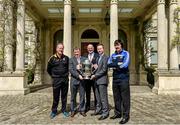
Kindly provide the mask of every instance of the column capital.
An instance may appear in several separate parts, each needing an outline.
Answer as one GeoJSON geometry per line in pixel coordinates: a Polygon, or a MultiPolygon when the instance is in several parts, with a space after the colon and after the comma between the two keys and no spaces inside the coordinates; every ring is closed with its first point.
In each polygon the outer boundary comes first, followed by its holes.
{"type": "Polygon", "coordinates": [[[18,0],[17,3],[19,5],[24,5],[26,3],[22,0],[18,0]]]}
{"type": "Polygon", "coordinates": [[[165,0],[158,0],[158,4],[165,4],[165,0]]]}
{"type": "Polygon", "coordinates": [[[177,4],[178,2],[178,0],[170,0],[170,4],[177,4]]]}
{"type": "Polygon", "coordinates": [[[71,0],[64,0],[64,5],[71,5],[71,0]]]}
{"type": "Polygon", "coordinates": [[[111,0],[111,4],[118,4],[118,0],[111,0]]]}

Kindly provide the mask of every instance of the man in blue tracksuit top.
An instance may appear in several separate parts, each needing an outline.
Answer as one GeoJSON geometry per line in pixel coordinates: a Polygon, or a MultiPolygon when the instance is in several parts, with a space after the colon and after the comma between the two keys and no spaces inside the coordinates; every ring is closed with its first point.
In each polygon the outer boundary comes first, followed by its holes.
{"type": "Polygon", "coordinates": [[[115,107],[114,116],[110,117],[110,119],[122,118],[122,120],[120,122],[120,124],[124,124],[129,121],[130,105],[130,95],[129,78],[129,70],[128,68],[130,60],[129,53],[123,49],[123,42],[122,44],[121,40],[116,40],[114,43],[115,49],[115,53],[113,53],[110,57],[108,61],[108,66],[109,68],[113,68],[113,94],[115,107]]]}

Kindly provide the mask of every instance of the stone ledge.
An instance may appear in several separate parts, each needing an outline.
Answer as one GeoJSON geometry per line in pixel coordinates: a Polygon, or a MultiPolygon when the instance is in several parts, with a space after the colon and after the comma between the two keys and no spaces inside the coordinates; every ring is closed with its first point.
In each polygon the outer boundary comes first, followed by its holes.
{"type": "Polygon", "coordinates": [[[26,94],[30,92],[29,88],[27,87],[27,83],[26,74],[23,72],[16,72],[12,73],[8,72],[2,72],[4,73],[0,73],[0,94],[12,94],[10,95],[14,94],[12,95],[17,94],[26,94]]]}
{"type": "Polygon", "coordinates": [[[164,77],[162,76],[167,77],[180,77],[180,70],[170,70],[168,71],[158,71],[157,74],[159,76],[164,77]]]}
{"type": "Polygon", "coordinates": [[[161,89],[160,89],[156,87],[155,86],[152,90],[153,93],[160,95],[180,95],[180,89],[165,89],[167,90],[163,89],[165,90],[161,89]]]}
{"type": "Polygon", "coordinates": [[[24,72],[0,72],[0,77],[21,77],[26,75],[26,73],[24,72]]]}
{"type": "Polygon", "coordinates": [[[167,71],[169,72],[162,72],[158,74],[157,80],[155,84],[155,88],[154,86],[152,92],[158,94],[175,94],[180,95],[180,83],[179,85],[180,77],[180,71],[179,73],[177,72],[172,72],[174,73],[167,71]]]}
{"type": "Polygon", "coordinates": [[[0,88],[0,95],[17,95],[22,94],[20,95],[25,95],[29,93],[30,93],[30,89],[29,88],[25,88],[21,90],[9,90],[11,89],[7,90],[1,90],[0,88]]]}

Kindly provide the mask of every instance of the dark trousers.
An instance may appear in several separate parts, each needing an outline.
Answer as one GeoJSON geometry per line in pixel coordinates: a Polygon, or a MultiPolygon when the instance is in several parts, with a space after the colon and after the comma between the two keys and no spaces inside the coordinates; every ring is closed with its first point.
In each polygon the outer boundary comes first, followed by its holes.
{"type": "Polygon", "coordinates": [[[68,88],[68,79],[63,79],[63,80],[59,78],[55,78],[54,80],[53,78],[53,85],[55,84],[57,86],[53,86],[53,98],[52,112],[57,112],[57,110],[59,102],[60,95],[61,93],[61,100],[62,106],[61,110],[62,112],[66,111],[67,98],[68,88]]]}
{"type": "Polygon", "coordinates": [[[94,106],[96,106],[96,102],[95,89],[95,81],[91,80],[86,80],[85,83],[86,99],[86,108],[90,108],[90,104],[91,94],[91,87],[93,89],[94,97],[94,106]]]}
{"type": "Polygon", "coordinates": [[[115,107],[115,111],[114,111],[116,115],[123,115],[123,117],[129,117],[130,109],[130,88],[128,83],[124,83],[126,84],[113,84],[113,94],[115,107]]]}
{"type": "Polygon", "coordinates": [[[107,89],[107,85],[102,85],[104,84],[100,85],[96,85],[96,96],[97,102],[95,112],[102,112],[102,116],[108,116],[109,114],[109,109],[108,98],[107,89]]]}
{"type": "Polygon", "coordinates": [[[76,103],[76,99],[78,91],[79,91],[80,100],[79,103],[79,107],[78,108],[80,112],[85,112],[85,86],[84,82],[80,82],[80,84],[79,85],[75,85],[71,83],[71,112],[75,112],[77,108],[75,107],[77,106],[76,103]]]}

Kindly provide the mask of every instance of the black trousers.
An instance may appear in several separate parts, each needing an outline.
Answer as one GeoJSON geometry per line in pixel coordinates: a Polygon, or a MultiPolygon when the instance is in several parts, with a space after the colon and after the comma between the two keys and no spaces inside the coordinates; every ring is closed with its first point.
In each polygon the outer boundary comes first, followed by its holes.
{"type": "Polygon", "coordinates": [[[129,117],[130,109],[130,88],[129,83],[119,84],[117,84],[113,83],[113,93],[115,108],[114,113],[115,111],[115,115],[123,115],[123,117],[129,117]]]}
{"type": "Polygon", "coordinates": [[[57,110],[59,102],[60,95],[61,93],[61,100],[62,106],[61,110],[62,112],[66,111],[67,98],[68,88],[68,78],[66,79],[57,78],[53,78],[53,101],[52,108],[52,112],[57,112],[57,110]]]}
{"type": "Polygon", "coordinates": [[[88,108],[89,107],[90,109],[90,105],[91,93],[91,87],[93,89],[94,97],[95,101],[94,99],[94,106],[96,106],[96,101],[97,103],[95,93],[95,81],[91,80],[86,80],[85,83],[86,99],[86,108],[88,108]]]}

